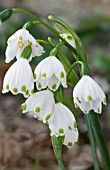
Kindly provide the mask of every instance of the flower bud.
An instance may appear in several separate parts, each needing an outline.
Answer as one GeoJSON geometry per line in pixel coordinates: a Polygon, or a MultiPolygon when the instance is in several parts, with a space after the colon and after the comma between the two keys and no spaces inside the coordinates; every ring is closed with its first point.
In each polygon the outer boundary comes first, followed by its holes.
{"type": "Polygon", "coordinates": [[[0,13],[0,19],[1,23],[4,22],[10,18],[12,14],[12,10],[11,9],[8,9],[4,10],[4,11],[0,13]]]}

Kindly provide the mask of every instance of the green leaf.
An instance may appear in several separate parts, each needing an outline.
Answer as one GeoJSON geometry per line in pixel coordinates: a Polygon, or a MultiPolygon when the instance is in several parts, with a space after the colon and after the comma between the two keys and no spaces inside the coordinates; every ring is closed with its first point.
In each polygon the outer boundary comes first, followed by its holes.
{"type": "Polygon", "coordinates": [[[99,122],[98,117],[98,115],[92,111],[90,111],[89,115],[90,113],[90,116],[91,122],[94,134],[99,148],[101,155],[104,167],[104,170],[110,170],[110,157],[106,142],[103,134],[102,129],[99,122]]]}

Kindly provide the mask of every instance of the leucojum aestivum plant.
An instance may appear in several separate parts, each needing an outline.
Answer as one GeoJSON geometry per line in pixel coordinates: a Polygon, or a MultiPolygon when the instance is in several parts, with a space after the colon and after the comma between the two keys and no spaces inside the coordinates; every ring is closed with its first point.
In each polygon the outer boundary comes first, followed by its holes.
{"type": "Polygon", "coordinates": [[[102,103],[106,105],[106,99],[105,95],[103,91],[97,83],[91,78],[88,63],[84,49],[83,45],[80,39],[71,27],[65,22],[59,18],[52,15],[48,17],[49,20],[54,22],[58,28],[59,32],[50,25],[42,20],[35,14],[26,10],[18,8],[11,8],[13,9],[8,9],[0,13],[0,20],[1,24],[7,20],[11,17],[13,13],[18,12],[24,13],[32,17],[33,20],[26,23],[21,29],[16,32],[9,38],[7,42],[6,55],[6,63],[10,62],[16,57],[16,62],[10,67],[5,76],[3,82],[3,88],[2,92],[6,93],[10,91],[14,96],[20,93],[27,99],[21,106],[23,113],[30,111],[34,111],[34,117],[42,121],[47,124],[50,130],[50,134],[55,155],[61,170],[65,169],[62,159],[62,144],[67,145],[68,148],[72,147],[78,140],[79,135],[76,121],[74,116],[72,112],[63,104],[65,99],[64,96],[64,89],[69,86],[73,87],[73,100],[75,107],[78,107],[83,111],[88,130],[92,150],[94,159],[94,169],[99,170],[99,163],[96,150],[96,145],[98,146],[101,156],[104,170],[110,170],[110,158],[108,150],[98,118],[98,114],[102,114],[102,103]],[[48,41],[42,40],[36,40],[29,32],[34,24],[40,24],[45,27],[49,29],[58,39],[59,43],[57,44],[52,38],[48,38],[48,41]],[[45,51],[42,44],[49,45],[51,49],[50,54],[37,65],[33,74],[31,67],[29,63],[34,57],[38,57],[42,55],[45,51]],[[77,60],[71,65],[67,57],[64,53],[61,48],[61,46],[65,46],[71,51],[73,56],[77,60]],[[74,65],[78,65],[80,76],[79,78],[74,70],[74,65]],[[34,93],[35,86],[37,88],[37,92],[34,93]]]}

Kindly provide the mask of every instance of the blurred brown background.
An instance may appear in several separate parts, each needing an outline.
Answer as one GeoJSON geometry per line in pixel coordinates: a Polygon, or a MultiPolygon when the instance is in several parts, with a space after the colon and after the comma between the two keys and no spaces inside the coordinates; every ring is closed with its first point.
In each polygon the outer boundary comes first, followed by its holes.
{"type": "MultiPolygon", "coordinates": [[[[110,150],[110,80],[110,9],[110,0],[18,0],[0,0],[0,9],[1,11],[7,8],[14,7],[18,7],[27,9],[35,12],[39,17],[48,22],[47,18],[49,14],[53,14],[63,19],[69,23],[78,34],[84,44],[86,52],[87,53],[92,75],[104,90],[107,96],[107,100],[108,104],[107,107],[103,107],[103,114],[99,116],[104,133],[109,148],[110,150]]],[[[6,94],[4,95],[0,94],[0,170],[59,170],[58,166],[53,153],[48,127],[43,123],[32,118],[31,113],[23,116],[20,109],[20,105],[26,100],[20,95],[15,97],[10,94],[6,94]]],[[[93,163],[93,159],[89,142],[89,138],[87,133],[87,129],[85,123],[83,113],[78,110],[75,110],[74,106],[72,102],[72,89],[70,88],[65,91],[66,98],[65,104],[72,110],[76,117],[78,124],[80,134],[79,141],[72,149],[68,149],[64,145],[63,150],[63,159],[67,170],[94,170],[93,163]]],[[[30,18],[23,14],[13,14],[11,18],[0,26],[0,93],[1,93],[3,77],[5,73],[12,63],[8,64],[5,63],[5,54],[6,44],[7,38],[13,34],[17,30],[23,26],[30,18]]],[[[46,40],[48,36],[53,36],[49,31],[42,26],[35,26],[31,32],[36,38],[40,38],[46,40]]],[[[34,67],[44,56],[31,63],[34,67]]],[[[102,169],[100,154],[97,148],[98,155],[100,162],[100,169],[102,169]]],[[[44,55],[48,55],[49,49],[45,46],[46,54],[44,55]]],[[[70,53],[69,59],[73,63],[73,59],[70,53]]],[[[49,23],[53,25],[50,21],[49,23]]],[[[67,53],[69,51],[64,51],[67,53]]]]}

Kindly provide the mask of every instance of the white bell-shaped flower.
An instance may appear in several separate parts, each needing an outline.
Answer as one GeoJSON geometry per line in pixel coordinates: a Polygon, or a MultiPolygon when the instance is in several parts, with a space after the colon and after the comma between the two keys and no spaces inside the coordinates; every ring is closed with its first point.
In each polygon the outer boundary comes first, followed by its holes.
{"type": "Polygon", "coordinates": [[[79,133],[78,135],[78,130],[75,131],[70,129],[66,131],[64,140],[63,144],[68,146],[69,148],[73,146],[74,143],[78,141],[79,133]]]}
{"type": "Polygon", "coordinates": [[[6,73],[5,77],[4,78],[3,84],[3,88],[2,92],[5,93],[9,92],[10,90],[13,94],[17,95],[15,94],[21,93],[26,97],[27,97],[33,93],[34,91],[34,80],[32,71],[30,66],[27,60],[23,58],[21,58],[15,62],[9,69],[6,73]]]}
{"type": "Polygon", "coordinates": [[[90,77],[85,75],[85,76],[82,77],[75,87],[73,91],[73,95],[75,106],[80,108],[83,112],[87,114],[90,110],[94,110],[95,112],[100,113],[102,112],[102,101],[106,106],[106,98],[104,93],[100,86],[90,77]]]}
{"type": "Polygon", "coordinates": [[[74,39],[72,35],[70,34],[62,33],[64,34],[61,34],[59,35],[73,47],[76,48],[76,44],[74,39]]]}
{"type": "Polygon", "coordinates": [[[78,138],[78,133],[76,121],[72,113],[66,106],[61,103],[57,103],[55,106],[54,116],[53,120],[49,122],[50,134],[52,136],[54,135],[58,137],[59,136],[64,136],[64,144],[68,146],[69,147],[70,147],[75,143],[73,142],[77,142],[78,138]]]}
{"type": "Polygon", "coordinates": [[[21,29],[16,32],[10,37],[9,38],[7,42],[8,44],[6,51],[6,63],[8,63],[16,57],[18,59],[19,59],[21,55],[23,50],[26,46],[31,44],[32,52],[28,60],[29,61],[31,61],[32,57],[43,55],[41,54],[44,53],[43,47],[37,42],[36,41],[34,37],[25,29],[21,29]]]}
{"type": "Polygon", "coordinates": [[[50,90],[45,90],[43,91],[37,92],[30,96],[26,101],[21,107],[23,111],[23,113],[25,113],[29,111],[33,111],[34,113],[34,117],[40,119],[38,120],[43,120],[44,123],[51,121],[53,118],[53,114],[55,107],[55,103],[54,99],[53,94],[50,90]]]}
{"type": "Polygon", "coordinates": [[[67,87],[66,82],[66,73],[64,68],[61,62],[54,56],[50,56],[46,58],[40,62],[37,66],[35,70],[34,77],[36,84],[38,90],[39,90],[43,89],[47,87],[53,91],[56,91],[61,83],[64,86],[62,87],[67,87]]]}

